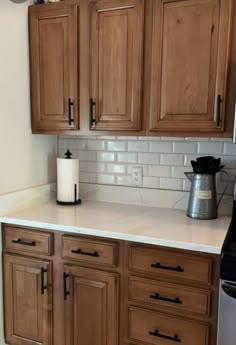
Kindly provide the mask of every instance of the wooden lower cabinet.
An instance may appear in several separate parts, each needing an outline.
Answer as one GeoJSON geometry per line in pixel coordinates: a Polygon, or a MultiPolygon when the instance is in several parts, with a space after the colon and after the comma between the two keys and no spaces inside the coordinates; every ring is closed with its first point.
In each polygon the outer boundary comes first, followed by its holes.
{"type": "Polygon", "coordinates": [[[85,268],[69,266],[64,266],[64,286],[66,330],[66,345],[118,345],[118,284],[119,282],[117,274],[105,272],[97,270],[85,268]]]}
{"type": "Polygon", "coordinates": [[[5,337],[7,344],[22,345],[52,345],[52,310],[51,277],[51,263],[38,259],[27,258],[14,255],[4,254],[4,295],[5,329],[5,337]]]}
{"type": "Polygon", "coordinates": [[[156,345],[166,345],[179,342],[184,345],[217,345],[217,322],[219,286],[219,270],[220,256],[215,255],[134,243],[72,234],[3,224],[4,300],[5,340],[8,345],[156,345]],[[44,245],[46,237],[49,241],[48,246],[44,245]]]}
{"type": "Polygon", "coordinates": [[[166,345],[168,340],[170,343],[175,342],[185,345],[207,345],[209,336],[208,326],[188,320],[150,311],[136,308],[129,308],[129,338],[139,341],[147,342],[148,344],[159,345],[166,345]]]}

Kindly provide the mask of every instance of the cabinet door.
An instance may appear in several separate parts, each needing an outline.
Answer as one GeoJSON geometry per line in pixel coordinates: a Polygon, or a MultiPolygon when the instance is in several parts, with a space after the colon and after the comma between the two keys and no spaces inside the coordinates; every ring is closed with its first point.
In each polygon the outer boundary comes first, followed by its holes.
{"type": "Polygon", "coordinates": [[[85,268],[64,266],[64,285],[66,336],[65,345],[118,345],[118,275],[116,274],[85,268]]]}
{"type": "Polygon", "coordinates": [[[116,0],[114,1],[98,1],[91,4],[91,42],[90,49],[91,63],[90,67],[91,77],[91,97],[90,101],[91,121],[91,129],[104,130],[139,130],[141,125],[141,100],[143,52],[144,18],[144,0],[116,0]]]}
{"type": "Polygon", "coordinates": [[[17,345],[51,345],[52,326],[51,323],[52,318],[51,283],[51,264],[42,260],[25,258],[18,256],[4,254],[4,298],[5,320],[5,335],[6,343],[17,345]]]}
{"type": "Polygon", "coordinates": [[[49,6],[36,6],[30,7],[29,13],[30,33],[31,69],[31,91],[32,113],[32,126],[35,131],[39,130],[46,131],[72,129],[78,128],[78,98],[77,85],[78,81],[77,68],[77,5],[66,6],[59,4],[47,5],[49,6]]]}
{"type": "Polygon", "coordinates": [[[217,132],[224,131],[224,116],[227,70],[232,7],[232,0],[190,0],[184,1],[154,0],[153,17],[152,50],[151,77],[150,120],[149,130],[193,132],[202,131],[217,132]]]}

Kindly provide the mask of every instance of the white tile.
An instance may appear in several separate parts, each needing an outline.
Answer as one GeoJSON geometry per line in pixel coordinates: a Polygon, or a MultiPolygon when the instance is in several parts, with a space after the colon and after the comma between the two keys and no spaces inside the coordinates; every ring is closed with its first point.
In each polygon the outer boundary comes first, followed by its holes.
{"type": "Polygon", "coordinates": [[[186,191],[190,191],[191,187],[191,184],[189,180],[188,179],[184,179],[183,182],[183,190],[186,191]]]}
{"type": "Polygon", "coordinates": [[[159,188],[159,178],[157,177],[148,177],[144,176],[143,179],[143,187],[146,188],[159,188]]]}
{"type": "Polygon", "coordinates": [[[64,158],[65,150],[66,149],[59,149],[58,154],[58,158],[64,158]]]}
{"type": "Polygon", "coordinates": [[[68,139],[68,148],[71,149],[86,150],[86,140],[82,139],[68,139]]]}
{"type": "Polygon", "coordinates": [[[110,152],[97,152],[97,159],[98,161],[113,162],[115,161],[115,154],[110,152]]]}
{"type": "Polygon", "coordinates": [[[90,172],[105,172],[105,163],[97,162],[87,162],[87,171],[90,172]]]}
{"type": "Polygon", "coordinates": [[[59,137],[58,142],[58,148],[61,149],[67,149],[67,140],[68,139],[59,137]]]}
{"type": "Polygon", "coordinates": [[[137,152],[148,152],[149,150],[149,143],[146,141],[130,141],[132,142],[128,142],[128,151],[137,152]]]}
{"type": "Polygon", "coordinates": [[[96,161],[96,152],[92,151],[78,151],[78,158],[83,161],[96,161]]]}
{"type": "Polygon", "coordinates": [[[127,164],[127,172],[130,176],[132,173],[132,169],[135,167],[140,167],[142,168],[142,172],[143,176],[147,176],[148,174],[148,167],[147,165],[137,164],[127,164]]]}
{"type": "Polygon", "coordinates": [[[210,140],[214,142],[218,142],[216,141],[220,142],[224,141],[222,142],[228,142],[232,143],[232,138],[211,138],[210,140]]]}
{"type": "Polygon", "coordinates": [[[149,146],[150,152],[166,153],[170,153],[172,152],[173,144],[172,142],[164,141],[156,141],[150,142],[150,148],[149,146]]]}
{"type": "Polygon", "coordinates": [[[189,142],[185,141],[187,142],[174,142],[174,148],[173,148],[175,153],[197,153],[197,143],[195,142],[189,142]]]}
{"type": "Polygon", "coordinates": [[[117,178],[117,183],[118,185],[122,185],[126,186],[124,185],[130,186],[132,185],[131,180],[131,176],[127,175],[118,175],[117,178]]]}
{"type": "Polygon", "coordinates": [[[166,177],[170,177],[171,175],[171,167],[169,166],[155,166],[149,165],[149,176],[166,177]]]}
{"type": "Polygon", "coordinates": [[[125,174],[126,172],[126,165],[124,164],[117,164],[109,163],[105,166],[107,167],[106,169],[108,173],[113,173],[117,174],[117,173],[121,174],[125,174]]]}
{"type": "Polygon", "coordinates": [[[84,161],[80,161],[79,164],[79,168],[80,172],[86,172],[87,170],[87,163],[84,161]]]}
{"type": "Polygon", "coordinates": [[[96,182],[99,184],[115,184],[115,177],[114,175],[102,174],[97,174],[97,177],[96,182]]]}
{"type": "Polygon", "coordinates": [[[225,164],[225,168],[227,169],[231,169],[229,168],[233,169],[236,168],[236,157],[234,156],[221,156],[221,161],[224,166],[225,164]]]}
{"type": "Polygon", "coordinates": [[[198,143],[198,153],[203,155],[208,154],[216,155],[224,153],[223,152],[223,143],[217,142],[202,142],[198,143]]]}
{"type": "Polygon", "coordinates": [[[211,140],[210,138],[204,137],[185,137],[185,140],[188,141],[195,142],[204,141],[206,142],[211,140]]]}
{"type": "Polygon", "coordinates": [[[230,143],[225,143],[224,146],[224,154],[229,155],[236,155],[236,144],[230,143]]]}
{"type": "Polygon", "coordinates": [[[117,160],[118,162],[129,163],[136,163],[137,161],[137,153],[118,153],[117,156],[117,160]]]}
{"type": "Polygon", "coordinates": [[[222,171],[217,174],[217,178],[222,181],[235,181],[236,175],[236,169],[224,169],[224,171],[222,171]]]}
{"type": "Polygon", "coordinates": [[[160,181],[160,187],[161,189],[176,190],[182,190],[183,188],[183,181],[182,179],[166,178],[162,178],[161,176],[160,181]]]}
{"type": "Polygon", "coordinates": [[[107,150],[110,151],[126,151],[127,147],[127,142],[125,141],[107,141],[106,146],[107,150]]]}
{"type": "Polygon", "coordinates": [[[138,137],[136,136],[117,136],[117,140],[138,140],[138,137]]]}
{"type": "Polygon", "coordinates": [[[192,172],[192,168],[188,167],[184,166],[186,167],[173,166],[172,169],[172,177],[179,178],[183,178],[183,179],[185,178],[185,174],[183,173],[188,172],[192,172]]]}
{"type": "Polygon", "coordinates": [[[198,156],[199,158],[199,155],[195,154],[196,155],[191,154],[187,154],[186,156],[185,154],[184,161],[184,165],[187,166],[191,166],[191,160],[197,161],[196,160],[198,156]]]}
{"type": "Polygon", "coordinates": [[[81,172],[80,171],[79,177],[79,181],[85,183],[96,183],[96,175],[95,173],[81,172]]]}
{"type": "Polygon", "coordinates": [[[138,163],[145,164],[149,164],[158,165],[160,162],[160,155],[157,153],[139,153],[138,156],[138,163]]]}
{"type": "Polygon", "coordinates": [[[140,136],[139,135],[138,140],[151,141],[156,141],[161,140],[161,137],[155,136],[148,136],[150,137],[146,136],[140,136]]]}
{"type": "Polygon", "coordinates": [[[160,164],[161,163],[163,165],[171,165],[182,166],[184,163],[184,155],[182,154],[161,154],[160,164]]]}
{"type": "Polygon", "coordinates": [[[217,192],[218,194],[222,194],[223,192],[228,195],[233,195],[234,191],[234,182],[232,182],[232,181],[228,183],[224,181],[221,181],[217,183],[217,192]]]}
{"type": "Polygon", "coordinates": [[[184,138],[180,137],[169,137],[165,136],[167,137],[161,137],[161,140],[164,141],[184,141],[184,138]]]}
{"type": "Polygon", "coordinates": [[[98,136],[95,138],[102,140],[115,140],[116,138],[116,136],[98,136]]]}
{"type": "Polygon", "coordinates": [[[87,140],[87,148],[88,150],[97,151],[101,151],[105,150],[105,141],[101,140],[87,140]]]}

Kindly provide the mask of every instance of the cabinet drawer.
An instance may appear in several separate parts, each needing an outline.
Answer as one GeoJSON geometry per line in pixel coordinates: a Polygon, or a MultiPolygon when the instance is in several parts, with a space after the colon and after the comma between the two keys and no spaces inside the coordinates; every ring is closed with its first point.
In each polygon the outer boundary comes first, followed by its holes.
{"type": "Polygon", "coordinates": [[[146,273],[150,273],[156,276],[170,277],[188,280],[206,284],[211,284],[212,264],[211,259],[185,254],[173,252],[169,252],[164,250],[159,249],[155,249],[139,246],[130,246],[130,255],[129,262],[130,270],[137,272],[146,273]]]}
{"type": "Polygon", "coordinates": [[[6,250],[12,250],[23,251],[26,255],[28,252],[32,253],[44,255],[52,255],[53,251],[53,234],[38,231],[32,231],[29,229],[25,229],[9,226],[4,226],[4,245],[6,250]]]}
{"type": "Polygon", "coordinates": [[[185,320],[180,318],[172,317],[168,315],[162,314],[131,307],[129,310],[129,339],[131,340],[144,342],[148,344],[159,345],[164,345],[177,343],[181,343],[181,345],[207,345],[208,343],[209,326],[199,323],[185,320]]]}
{"type": "Polygon", "coordinates": [[[135,277],[129,277],[129,299],[132,301],[142,302],[151,304],[154,306],[161,306],[165,307],[178,309],[178,310],[202,315],[207,316],[209,315],[210,297],[210,292],[201,289],[197,289],[175,284],[151,280],[144,279],[135,277]]]}
{"type": "Polygon", "coordinates": [[[92,262],[96,264],[103,264],[112,266],[116,266],[118,263],[118,244],[113,242],[98,241],[87,239],[79,238],[71,236],[63,236],[62,242],[63,240],[62,249],[64,258],[73,259],[83,261],[92,262]]]}

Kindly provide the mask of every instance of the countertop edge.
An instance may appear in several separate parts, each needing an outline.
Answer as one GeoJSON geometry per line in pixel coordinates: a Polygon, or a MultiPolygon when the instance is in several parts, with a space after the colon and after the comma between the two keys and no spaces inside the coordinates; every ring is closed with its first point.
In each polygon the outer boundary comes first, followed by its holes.
{"type": "Polygon", "coordinates": [[[8,217],[0,217],[0,223],[12,224],[14,225],[32,227],[39,228],[47,230],[75,233],[83,235],[87,235],[119,240],[129,241],[138,243],[156,245],[180,249],[219,255],[221,254],[221,247],[215,246],[211,246],[199,244],[191,244],[187,242],[174,241],[156,238],[137,235],[131,234],[127,234],[116,232],[111,232],[106,230],[96,229],[84,228],[73,226],[61,225],[50,223],[35,221],[30,221],[8,217]]]}

